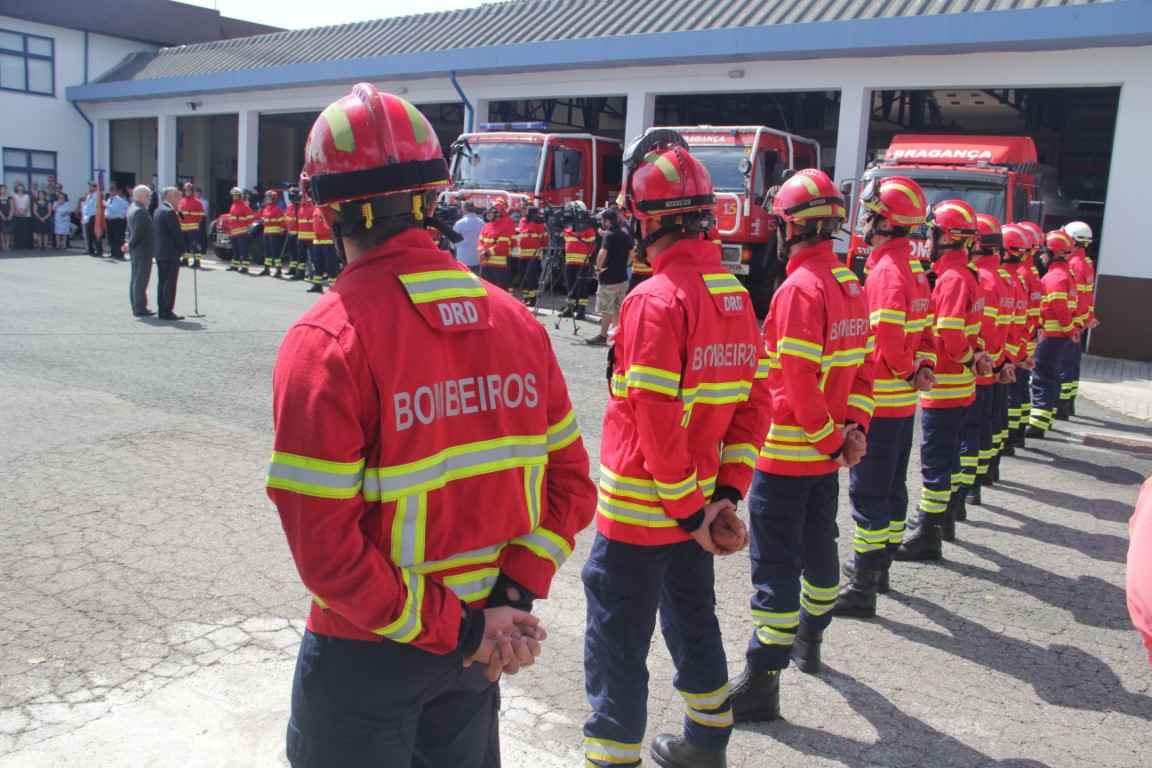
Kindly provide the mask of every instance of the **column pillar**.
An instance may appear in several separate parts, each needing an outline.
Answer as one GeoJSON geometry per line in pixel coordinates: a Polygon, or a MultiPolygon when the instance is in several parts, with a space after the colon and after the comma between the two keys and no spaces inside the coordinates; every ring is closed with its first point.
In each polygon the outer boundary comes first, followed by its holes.
{"type": "Polygon", "coordinates": [[[94,168],[103,168],[109,171],[114,170],[111,166],[111,121],[106,119],[96,119],[95,124],[94,145],[91,157],[92,167],[85,169],[85,179],[95,178],[94,168]]]}
{"type": "Polygon", "coordinates": [[[642,91],[627,93],[624,141],[626,146],[633,140],[641,136],[645,130],[653,125],[655,117],[655,104],[656,94],[642,91]]]}
{"type": "Polygon", "coordinates": [[[247,110],[238,113],[238,137],[237,182],[239,187],[246,189],[256,186],[258,182],[259,132],[259,112],[247,110]]]}
{"type": "Polygon", "coordinates": [[[867,140],[871,108],[872,90],[862,85],[853,84],[842,88],[835,156],[835,179],[838,183],[846,179],[854,178],[858,179],[863,172],[867,146],[867,140]]]}
{"type": "Polygon", "coordinates": [[[177,148],[177,119],[175,115],[160,115],[157,119],[157,182],[158,188],[176,184],[177,148]]]}

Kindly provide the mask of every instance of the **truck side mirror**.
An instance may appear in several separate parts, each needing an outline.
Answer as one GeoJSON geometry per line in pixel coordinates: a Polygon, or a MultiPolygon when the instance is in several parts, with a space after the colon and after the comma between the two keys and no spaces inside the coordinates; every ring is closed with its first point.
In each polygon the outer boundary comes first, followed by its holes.
{"type": "Polygon", "coordinates": [[[854,179],[845,179],[839,186],[839,190],[843,196],[850,197],[856,180],[854,179]]]}
{"type": "Polygon", "coordinates": [[[478,166],[481,161],[481,156],[477,153],[473,153],[469,158],[469,163],[473,166],[478,166]]]}
{"type": "Polygon", "coordinates": [[[752,162],[747,158],[741,158],[739,162],[738,167],[742,175],[748,176],[751,172],[752,168],[752,162]]]}
{"type": "Polygon", "coordinates": [[[1029,220],[1033,221],[1039,224],[1043,225],[1044,209],[1044,201],[1041,199],[1037,199],[1029,202],[1029,220]]]}

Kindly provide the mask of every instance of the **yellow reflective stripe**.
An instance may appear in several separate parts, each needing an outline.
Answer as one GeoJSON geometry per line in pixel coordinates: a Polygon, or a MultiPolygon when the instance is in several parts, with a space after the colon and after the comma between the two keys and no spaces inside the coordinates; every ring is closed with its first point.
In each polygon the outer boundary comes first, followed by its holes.
{"type": "Polygon", "coordinates": [[[620,764],[637,762],[640,758],[642,745],[638,743],[633,744],[589,737],[585,737],[585,754],[588,759],[615,764],[620,764]]]}
{"type": "Polygon", "coordinates": [[[447,448],[432,456],[403,465],[366,470],[364,484],[365,498],[372,501],[394,501],[405,496],[442,488],[453,480],[505,470],[544,464],[547,460],[546,435],[512,436],[447,448]]]}
{"type": "Polygon", "coordinates": [[[679,373],[645,366],[631,366],[625,375],[625,385],[627,389],[644,389],[676,397],[680,390],[681,377],[679,373]]]}
{"type": "Polygon", "coordinates": [[[291,491],[305,495],[335,499],[349,499],[355,497],[361,490],[364,474],[364,461],[342,463],[310,458],[283,452],[272,452],[266,487],[291,491]]]}
{"type": "Polygon", "coordinates": [[[502,543],[457,554],[445,559],[420,563],[409,568],[412,572],[424,575],[471,565],[482,565],[494,562],[499,558],[502,551],[507,545],[507,541],[502,543]]]}
{"type": "Polygon", "coordinates": [[[391,530],[391,559],[402,567],[407,568],[424,562],[426,544],[427,494],[415,494],[401,499],[397,502],[396,511],[391,530]]]}
{"type": "Polygon", "coordinates": [[[819,364],[823,353],[823,348],[818,344],[790,337],[782,337],[777,346],[776,355],[790,355],[803,358],[819,364]]]}
{"type": "Polygon", "coordinates": [[[407,593],[403,607],[399,616],[396,620],[386,626],[372,631],[377,634],[397,642],[406,643],[410,642],[419,636],[422,628],[421,609],[426,585],[423,577],[405,568],[401,568],[401,578],[405,585],[407,593]]]}
{"type": "Polygon", "coordinates": [[[759,642],[765,645],[790,645],[793,641],[799,622],[799,611],[781,612],[771,612],[752,609],[752,615],[754,624],[756,628],[756,636],[759,642]]]}
{"type": "Polygon", "coordinates": [[[747,400],[753,383],[749,381],[737,381],[735,382],[703,382],[694,388],[679,390],[679,397],[687,404],[700,403],[714,405],[719,405],[735,403],[747,400]]]}
{"type": "Polygon", "coordinates": [[[818,442],[826,438],[832,434],[836,426],[829,416],[824,425],[815,432],[811,434],[805,430],[804,434],[808,441],[812,443],[818,442]]]}
{"type": "Polygon", "coordinates": [[[617,522],[648,527],[675,527],[678,523],[666,515],[662,507],[651,507],[609,498],[601,493],[598,500],[597,511],[605,517],[617,522]]]}
{"type": "Polygon", "coordinates": [[[689,706],[685,706],[685,715],[698,724],[709,727],[723,728],[727,728],[732,726],[734,722],[733,711],[730,707],[720,712],[702,712],[689,706]]]}
{"type": "Polygon", "coordinates": [[[722,451],[721,458],[721,464],[732,464],[737,463],[749,466],[754,466],[757,459],[758,453],[755,446],[749,443],[742,444],[733,444],[725,445],[722,451]]]}
{"type": "Polygon", "coordinates": [[[936,329],[943,329],[964,330],[965,326],[965,318],[957,317],[945,317],[941,316],[936,318],[936,329]]]}
{"type": "Polygon", "coordinates": [[[820,361],[822,368],[841,367],[850,367],[862,364],[870,347],[858,347],[844,350],[837,350],[823,356],[820,361]]]}
{"type": "Polygon", "coordinates": [[[757,380],[767,378],[770,368],[770,359],[766,357],[758,360],[757,368],[753,378],[757,380]]]}
{"type": "Polygon", "coordinates": [[[533,466],[525,469],[524,483],[527,511],[528,509],[530,527],[534,529],[539,523],[541,515],[541,503],[543,495],[544,466],[533,466]]]}
{"type": "Polygon", "coordinates": [[[453,574],[444,578],[442,583],[449,589],[461,600],[468,603],[472,603],[488,597],[495,585],[500,572],[499,568],[491,567],[472,571],[453,574]]]}
{"type": "Polygon", "coordinates": [[[692,693],[684,691],[679,691],[686,704],[695,709],[700,710],[714,709],[722,705],[729,696],[729,686],[726,682],[722,687],[714,691],[705,693],[692,693]]]}
{"type": "Polygon", "coordinates": [[[906,321],[907,316],[905,312],[899,310],[886,308],[881,308],[874,311],[870,314],[870,324],[875,325],[879,323],[885,322],[903,325],[906,321]]]}
{"type": "Polygon", "coordinates": [[[425,303],[450,298],[486,296],[486,291],[478,277],[473,274],[454,270],[440,270],[435,271],[398,275],[413,304],[425,303]]]}
{"type": "Polygon", "coordinates": [[[599,465],[600,479],[599,485],[602,490],[613,495],[647,501],[658,501],[659,497],[654,483],[651,479],[629,478],[614,473],[603,465],[599,465]]]}
{"type": "Polygon", "coordinates": [[[837,280],[841,283],[858,282],[858,279],[853,271],[841,266],[833,267],[831,271],[837,280]]]}
{"type": "Polygon", "coordinates": [[[702,276],[710,293],[718,295],[737,293],[747,293],[746,288],[740,283],[736,277],[730,274],[704,274],[702,276]]]}
{"type": "Polygon", "coordinates": [[[571,554],[571,546],[563,537],[543,527],[537,527],[530,533],[524,536],[513,539],[511,544],[523,546],[538,556],[551,561],[558,570],[571,554]]]}
{"type": "Polygon", "coordinates": [[[872,398],[865,395],[857,394],[851,394],[848,399],[848,406],[856,408],[870,415],[874,412],[875,406],[875,402],[872,398]]]}
{"type": "Polygon", "coordinates": [[[547,448],[548,452],[559,450],[571,444],[580,438],[580,431],[576,423],[574,410],[570,410],[567,415],[556,424],[548,427],[547,432],[547,448]]]}
{"type": "Polygon", "coordinates": [[[660,496],[663,500],[673,501],[681,499],[690,494],[697,489],[698,485],[695,470],[686,479],[672,483],[666,483],[654,478],[655,485],[660,496]]]}

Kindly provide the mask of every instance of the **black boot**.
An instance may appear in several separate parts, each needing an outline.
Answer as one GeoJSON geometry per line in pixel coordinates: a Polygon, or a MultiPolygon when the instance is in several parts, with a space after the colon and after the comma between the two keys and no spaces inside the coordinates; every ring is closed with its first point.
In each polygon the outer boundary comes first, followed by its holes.
{"type": "Polygon", "coordinates": [[[1012,433],[1011,440],[1012,445],[1017,448],[1026,448],[1026,432],[1029,427],[1025,424],[1019,427],[1012,433]]]}
{"type": "Polygon", "coordinates": [[[1040,428],[1029,425],[1025,432],[1025,437],[1035,439],[1044,439],[1046,431],[1040,428]]]}
{"type": "Polygon", "coordinates": [[[965,521],[967,518],[966,499],[964,495],[957,493],[951,501],[952,507],[951,516],[956,521],[965,521]]]}
{"type": "Polygon", "coordinates": [[[586,320],[586,307],[581,306],[576,310],[575,317],[576,320],[586,320]]]}
{"type": "Polygon", "coordinates": [[[274,278],[279,279],[283,279],[283,271],[281,267],[277,267],[273,275],[274,278]]]}
{"type": "Polygon", "coordinates": [[[746,666],[745,670],[730,682],[729,700],[732,707],[734,722],[761,722],[774,721],[780,718],[779,703],[779,671],[756,671],[746,666]]]}
{"type": "Polygon", "coordinates": [[[558,317],[563,318],[572,318],[575,314],[575,310],[572,304],[567,304],[563,310],[559,313],[558,317]]]}
{"type": "MultiPolygon", "coordinates": [[[[971,503],[977,506],[982,506],[982,485],[981,478],[977,477],[976,482],[966,490],[964,497],[968,503],[971,503]]],[[[957,517],[957,519],[965,519],[963,518],[957,517]]],[[[958,496],[961,494],[953,494],[958,496]]]]}
{"type": "Polygon", "coordinates": [[[660,734],[653,739],[650,749],[654,761],[665,768],[727,768],[726,750],[704,750],[691,746],[683,736],[675,736],[668,734],[660,734]]]}
{"type": "Polygon", "coordinates": [[[991,459],[986,479],[985,485],[992,486],[1000,480],[1000,457],[997,455],[991,459]]]}
{"type": "Polygon", "coordinates": [[[1076,415],[1076,397],[1072,397],[1068,402],[1068,407],[1067,412],[1070,417],[1076,415]]]}
{"type": "Polygon", "coordinates": [[[894,559],[898,561],[937,561],[942,560],[942,531],[940,525],[921,524],[909,538],[905,539],[899,548],[893,554],[894,559]]]}
{"type": "MultiPolygon", "coordinates": [[[[887,594],[890,590],[890,585],[889,570],[879,571],[876,583],[876,592],[879,594],[887,594]]],[[[844,562],[842,568],[842,573],[850,579],[855,579],[856,567],[854,559],[849,559],[844,562]]],[[[896,547],[890,545],[890,552],[895,551],[896,547]]]]}
{"type": "Polygon", "coordinates": [[[879,578],[887,573],[862,567],[854,567],[852,580],[841,589],[832,610],[833,616],[845,616],[865,618],[870,618],[876,616],[876,607],[879,578]]]}
{"type": "Polygon", "coordinates": [[[1015,446],[1015,440],[1012,434],[1004,443],[1001,452],[1001,456],[1007,456],[1011,457],[1016,455],[1015,446]]]}
{"type": "Polygon", "coordinates": [[[821,655],[821,650],[823,630],[812,630],[802,623],[798,627],[791,651],[792,660],[800,671],[810,674],[817,674],[822,670],[821,655]]]}
{"type": "Polygon", "coordinates": [[[257,276],[269,276],[273,273],[269,266],[265,266],[263,270],[257,276]]]}
{"type": "Polygon", "coordinates": [[[1065,421],[1070,419],[1068,401],[1062,401],[1055,411],[1054,420],[1065,421]]]}
{"type": "Polygon", "coordinates": [[[956,521],[955,506],[951,506],[947,511],[941,530],[941,539],[945,542],[954,542],[956,539],[956,521]]]}

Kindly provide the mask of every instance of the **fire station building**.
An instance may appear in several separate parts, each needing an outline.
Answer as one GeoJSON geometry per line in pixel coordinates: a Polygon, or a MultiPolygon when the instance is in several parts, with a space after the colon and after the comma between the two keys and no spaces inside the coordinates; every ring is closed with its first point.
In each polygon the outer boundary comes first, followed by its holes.
{"type": "Polygon", "coordinates": [[[820,141],[823,165],[840,181],[859,177],[898,132],[1031,136],[1043,164],[1057,168],[1063,194],[1098,234],[1098,328],[1088,343],[1093,354],[1152,361],[1152,326],[1142,313],[1152,292],[1152,260],[1145,251],[1152,157],[1146,128],[1152,118],[1152,4],[1141,0],[816,0],[812,2],[721,0],[508,0],[463,10],[275,33],[132,53],[111,69],[65,91],[91,121],[91,164],[126,183],[192,179],[217,206],[231,186],[281,185],[298,177],[307,131],[320,110],[361,80],[404,96],[428,113],[446,147],[459,134],[490,122],[546,122],[550,131],[584,131],[627,140],[653,125],[765,125],[820,141]],[[154,155],[128,150],[143,141],[156,144],[154,155]]]}

